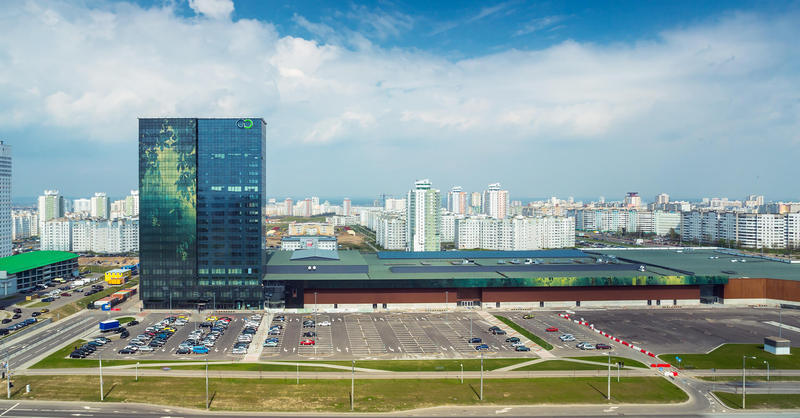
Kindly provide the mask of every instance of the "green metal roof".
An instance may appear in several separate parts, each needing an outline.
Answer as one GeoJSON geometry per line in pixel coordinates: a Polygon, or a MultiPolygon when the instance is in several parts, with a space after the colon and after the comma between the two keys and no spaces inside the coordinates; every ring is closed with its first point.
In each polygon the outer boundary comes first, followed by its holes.
{"type": "MultiPolygon", "coordinates": [[[[690,271],[699,276],[723,276],[731,278],[768,278],[788,280],[800,280],[800,264],[794,264],[747,256],[726,254],[724,250],[702,249],[684,249],[680,250],[670,249],[644,250],[592,249],[588,252],[595,252],[605,254],[611,254],[617,257],[666,267],[690,271]],[[743,258],[745,262],[741,262],[743,258]]],[[[665,269],[648,267],[648,271],[658,271],[667,274],[679,274],[665,269]]]]}
{"type": "Polygon", "coordinates": [[[79,256],[70,252],[58,251],[32,251],[8,257],[0,258],[0,271],[5,271],[9,274],[13,274],[24,271],[72,259],[78,258],[79,256]]]}

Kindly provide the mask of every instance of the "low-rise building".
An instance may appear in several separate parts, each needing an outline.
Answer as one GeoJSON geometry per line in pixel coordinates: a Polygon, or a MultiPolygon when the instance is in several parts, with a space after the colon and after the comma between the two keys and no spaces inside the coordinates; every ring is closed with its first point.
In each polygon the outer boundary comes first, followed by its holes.
{"type": "Polygon", "coordinates": [[[33,251],[7,257],[0,258],[0,295],[7,296],[24,290],[33,289],[38,285],[47,283],[59,277],[64,278],[78,275],[78,255],[61,251],[33,251]]]}
{"type": "Polygon", "coordinates": [[[132,273],[130,269],[114,269],[106,272],[104,278],[107,284],[112,285],[121,285],[126,283],[130,278],[132,273]]]}
{"type": "Polygon", "coordinates": [[[301,223],[293,222],[288,225],[287,233],[291,236],[301,236],[305,235],[312,236],[335,236],[334,227],[331,223],[301,223]]]}
{"type": "Polygon", "coordinates": [[[281,239],[281,251],[290,251],[306,249],[336,250],[338,247],[338,241],[336,237],[330,236],[286,236],[281,239]]]}

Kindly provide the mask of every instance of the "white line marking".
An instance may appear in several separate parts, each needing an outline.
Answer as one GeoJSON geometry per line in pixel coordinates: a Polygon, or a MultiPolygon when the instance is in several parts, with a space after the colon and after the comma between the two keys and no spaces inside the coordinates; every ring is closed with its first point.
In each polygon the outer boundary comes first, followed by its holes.
{"type": "Polygon", "coordinates": [[[8,412],[12,410],[17,407],[20,403],[19,402],[17,403],[3,412],[4,413],[0,413],[0,416],[2,416],[6,414],[8,412]]]}

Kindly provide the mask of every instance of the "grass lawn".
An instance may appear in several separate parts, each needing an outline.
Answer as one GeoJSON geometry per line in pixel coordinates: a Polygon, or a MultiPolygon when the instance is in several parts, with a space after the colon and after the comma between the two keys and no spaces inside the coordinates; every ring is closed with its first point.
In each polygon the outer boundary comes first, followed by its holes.
{"type": "Polygon", "coordinates": [[[534,342],[543,348],[547,350],[552,350],[553,346],[541,338],[507,318],[499,315],[493,315],[498,319],[527,338],[534,342]]]}
{"type": "Polygon", "coordinates": [[[658,357],[674,365],[678,365],[675,356],[682,358],[681,367],[689,369],[709,369],[713,368],[722,369],[741,369],[743,356],[755,356],[756,360],[748,359],[746,364],[748,368],[759,369],[766,369],[767,365],[762,362],[768,360],[770,369],[800,369],[800,347],[792,347],[792,354],[779,356],[764,352],[762,344],[725,344],[708,354],[663,354],[658,357]]]}
{"type": "Polygon", "coordinates": [[[83,265],[78,267],[81,272],[104,273],[108,271],[120,267],[112,266],[108,266],[88,265],[83,265]]]}
{"type": "MultiPolygon", "coordinates": [[[[747,394],[746,399],[747,409],[795,409],[800,408],[800,397],[796,394],[747,394]]],[[[722,392],[714,392],[715,395],[729,407],[735,409],[742,409],[742,398],[741,394],[722,392]]]]}
{"type": "Polygon", "coordinates": [[[51,302],[40,302],[42,301],[26,305],[25,307],[30,308],[41,308],[50,306],[51,302]]]}
{"type": "MultiPolygon", "coordinates": [[[[611,364],[613,369],[615,367],[617,362],[621,361],[625,363],[625,367],[630,367],[649,368],[649,366],[635,360],[623,357],[611,356],[611,364]]],[[[609,362],[607,356],[588,356],[584,357],[568,357],[575,359],[605,363],[609,362]]]]}
{"type": "Polygon", "coordinates": [[[543,362],[537,363],[514,369],[514,371],[559,371],[582,370],[606,370],[607,366],[596,365],[574,362],[563,360],[549,360],[543,362]]]}
{"type": "MultiPolygon", "coordinates": [[[[462,363],[465,371],[480,371],[480,359],[462,359],[460,360],[444,359],[442,360],[372,360],[356,361],[356,367],[402,372],[422,372],[445,371],[460,371],[462,363]]],[[[512,365],[531,360],[531,358],[508,358],[506,359],[484,359],[484,370],[492,370],[512,365]]],[[[353,362],[345,361],[319,361],[315,363],[322,363],[347,366],[351,366],[353,362]]]]}
{"type": "MultiPolygon", "coordinates": [[[[516,379],[488,380],[484,382],[484,402],[478,401],[479,380],[469,378],[461,385],[457,379],[439,380],[400,379],[396,380],[360,380],[355,382],[355,410],[361,412],[384,412],[442,405],[519,404],[605,404],[606,378],[544,378],[540,379],[516,379]]],[[[213,379],[209,381],[211,409],[224,411],[237,410],[264,411],[349,412],[350,380],[335,380],[302,381],[298,386],[293,379],[213,379]]],[[[205,382],[203,378],[167,378],[141,377],[137,383],[133,377],[108,376],[104,378],[105,400],[112,402],[139,402],[197,408],[205,407],[205,382]]],[[[99,401],[99,387],[99,378],[95,376],[17,376],[13,400],[32,399],[44,400],[99,401]],[[31,393],[25,393],[25,384],[31,384],[31,393]]],[[[665,379],[654,377],[625,378],[621,383],[612,382],[613,403],[665,403],[686,401],[687,397],[685,393],[665,379]]]]}

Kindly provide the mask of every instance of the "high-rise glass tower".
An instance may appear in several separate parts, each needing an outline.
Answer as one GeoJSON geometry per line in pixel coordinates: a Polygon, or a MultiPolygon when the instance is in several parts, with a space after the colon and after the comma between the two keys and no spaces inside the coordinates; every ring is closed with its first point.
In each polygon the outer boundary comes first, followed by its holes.
{"type": "Polygon", "coordinates": [[[238,119],[160,118],[139,120],[139,191],[141,298],[146,307],[259,308],[264,302],[264,292],[261,282],[264,265],[262,208],[264,204],[264,158],[266,123],[260,118],[238,119]]]}

